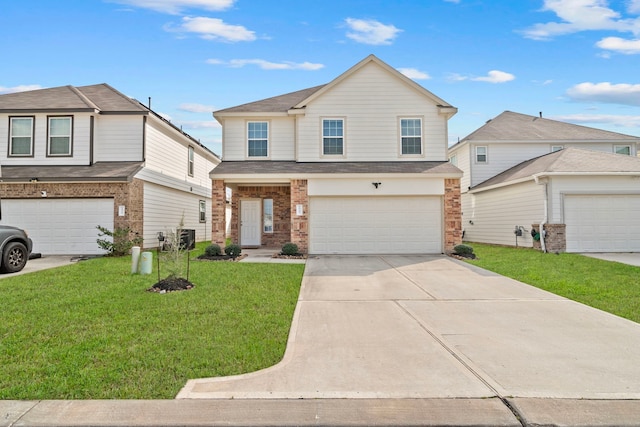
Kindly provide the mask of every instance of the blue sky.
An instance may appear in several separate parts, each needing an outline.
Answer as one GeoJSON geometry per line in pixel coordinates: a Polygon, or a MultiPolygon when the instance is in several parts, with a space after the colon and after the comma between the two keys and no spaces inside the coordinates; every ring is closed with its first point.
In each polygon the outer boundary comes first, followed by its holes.
{"type": "Polygon", "coordinates": [[[105,82],[144,103],[151,97],[152,108],[221,155],[221,131],[211,111],[327,83],[372,53],[460,110],[449,122],[450,143],[457,141],[505,110],[552,118],[618,132],[640,136],[640,0],[521,0],[515,1],[461,0],[276,0],[35,0],[22,2],[4,2],[0,7],[0,38],[4,57],[0,71],[0,93],[66,85],[80,86],[105,82]]]}

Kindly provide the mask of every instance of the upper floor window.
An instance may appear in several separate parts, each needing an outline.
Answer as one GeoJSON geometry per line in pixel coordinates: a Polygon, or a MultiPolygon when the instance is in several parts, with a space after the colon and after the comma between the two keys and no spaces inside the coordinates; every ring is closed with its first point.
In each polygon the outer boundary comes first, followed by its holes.
{"type": "Polygon", "coordinates": [[[9,132],[10,138],[9,145],[9,156],[33,156],[33,138],[35,117],[9,117],[9,132]]]}
{"type": "Polygon", "coordinates": [[[476,163],[487,163],[488,159],[487,151],[487,147],[485,146],[477,146],[476,148],[475,146],[476,159],[476,163]]]}
{"type": "Polygon", "coordinates": [[[248,157],[268,157],[268,122],[248,122],[248,157]]]}
{"type": "Polygon", "coordinates": [[[410,119],[400,119],[401,137],[401,151],[402,155],[418,155],[422,154],[422,120],[418,118],[414,118],[410,119]]]}
{"type": "Polygon", "coordinates": [[[194,171],[195,167],[194,162],[195,164],[195,156],[194,149],[191,145],[188,148],[188,175],[193,177],[194,175],[194,171]]]}
{"type": "Polygon", "coordinates": [[[615,145],[614,147],[614,151],[616,154],[631,155],[631,146],[629,145],[615,145]]]}
{"type": "Polygon", "coordinates": [[[551,152],[556,152],[564,149],[564,146],[560,145],[553,145],[555,146],[551,146],[551,152]]]}
{"type": "Polygon", "coordinates": [[[457,166],[457,155],[452,155],[449,159],[449,161],[452,165],[457,166]]]}
{"type": "Polygon", "coordinates": [[[344,119],[323,119],[322,124],[322,139],[323,147],[322,151],[323,155],[344,155],[344,119]]]}
{"type": "Polygon", "coordinates": [[[68,116],[64,117],[48,117],[48,143],[47,156],[70,156],[72,153],[72,117],[68,116]]]}

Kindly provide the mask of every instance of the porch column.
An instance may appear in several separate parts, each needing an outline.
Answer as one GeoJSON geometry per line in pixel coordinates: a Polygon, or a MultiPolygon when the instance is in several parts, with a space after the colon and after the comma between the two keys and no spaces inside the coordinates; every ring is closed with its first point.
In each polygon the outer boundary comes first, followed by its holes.
{"type": "Polygon", "coordinates": [[[460,183],[460,179],[445,179],[444,210],[445,236],[445,253],[453,252],[453,248],[457,245],[462,243],[461,204],[460,183]]]}
{"type": "Polygon", "coordinates": [[[308,215],[309,203],[307,191],[307,180],[294,180],[291,181],[291,242],[297,245],[300,252],[304,253],[308,253],[308,215]],[[302,210],[302,215],[298,214],[299,206],[301,206],[302,210]]]}
{"type": "Polygon", "coordinates": [[[224,248],[226,241],[226,186],[224,180],[212,180],[212,205],[211,220],[212,224],[211,239],[212,244],[217,244],[224,248]]]}

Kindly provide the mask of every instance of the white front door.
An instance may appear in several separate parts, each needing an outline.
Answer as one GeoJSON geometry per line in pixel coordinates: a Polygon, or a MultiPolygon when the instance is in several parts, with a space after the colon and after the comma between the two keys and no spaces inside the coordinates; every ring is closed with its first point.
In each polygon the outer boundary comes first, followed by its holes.
{"type": "Polygon", "coordinates": [[[261,200],[241,200],[240,205],[240,246],[260,246],[261,242],[261,200]]]}

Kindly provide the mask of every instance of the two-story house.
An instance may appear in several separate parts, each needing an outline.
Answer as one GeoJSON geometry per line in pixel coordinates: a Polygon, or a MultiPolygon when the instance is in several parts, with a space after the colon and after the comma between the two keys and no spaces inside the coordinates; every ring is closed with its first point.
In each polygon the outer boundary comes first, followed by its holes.
{"type": "Polygon", "coordinates": [[[34,251],[46,254],[100,254],[101,250],[96,243],[98,225],[109,229],[130,228],[135,235],[143,237],[145,248],[158,246],[157,233],[175,229],[184,217],[184,228],[196,230],[196,240],[208,240],[210,236],[211,183],[208,174],[221,161],[213,152],[145,106],[105,84],[78,87],[67,86],[0,95],[0,223],[18,226],[27,230],[34,243],[34,251]]]}
{"type": "Polygon", "coordinates": [[[449,149],[450,161],[464,171],[461,185],[464,241],[540,247],[545,250],[579,252],[640,251],[640,160],[637,156],[640,141],[638,137],[506,111],[488,122],[449,149]],[[530,232],[533,224],[541,224],[546,238],[536,242],[530,232]]]}
{"type": "Polygon", "coordinates": [[[458,110],[371,54],[328,84],[213,112],[223,128],[223,162],[210,173],[213,183],[212,241],[222,243],[225,238],[225,188],[232,189],[231,239],[244,247],[278,247],[287,242],[297,243],[301,251],[313,254],[418,253],[441,253],[450,250],[461,241],[459,186],[461,171],[447,161],[447,122],[458,110]]]}

